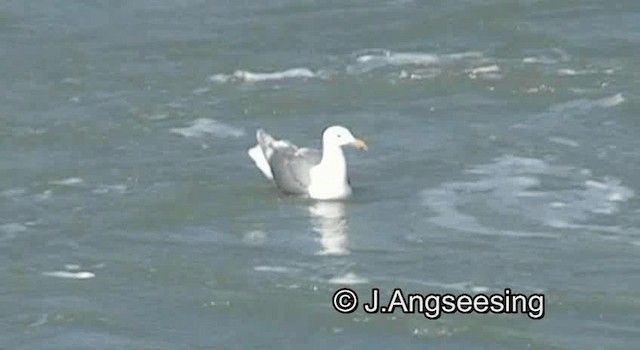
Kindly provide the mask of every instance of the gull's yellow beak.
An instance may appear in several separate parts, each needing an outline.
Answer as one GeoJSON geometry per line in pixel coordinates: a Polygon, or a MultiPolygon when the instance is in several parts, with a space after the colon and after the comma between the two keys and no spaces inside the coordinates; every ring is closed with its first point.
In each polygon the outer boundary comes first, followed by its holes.
{"type": "Polygon", "coordinates": [[[363,140],[359,139],[356,139],[350,144],[354,147],[360,150],[368,150],[368,146],[367,145],[363,140]]]}

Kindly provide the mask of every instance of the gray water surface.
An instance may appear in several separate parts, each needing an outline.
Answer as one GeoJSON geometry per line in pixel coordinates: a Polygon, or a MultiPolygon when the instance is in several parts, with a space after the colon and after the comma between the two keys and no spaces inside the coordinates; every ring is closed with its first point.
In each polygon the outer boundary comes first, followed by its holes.
{"type": "Polygon", "coordinates": [[[130,2],[6,1],[0,4],[0,192],[0,348],[13,349],[636,349],[640,341],[640,175],[640,121],[639,117],[640,7],[636,1],[308,1],[169,1],[147,0],[130,2]],[[331,124],[343,124],[369,143],[369,153],[346,150],[355,195],[344,203],[318,202],[280,195],[245,155],[259,126],[303,146],[318,147],[322,129],[331,124]],[[349,286],[366,298],[375,287],[387,295],[396,287],[412,293],[501,293],[506,287],[524,294],[543,293],[546,298],[545,318],[533,321],[525,315],[451,314],[432,321],[419,314],[339,314],[330,305],[334,291],[349,286]]]}

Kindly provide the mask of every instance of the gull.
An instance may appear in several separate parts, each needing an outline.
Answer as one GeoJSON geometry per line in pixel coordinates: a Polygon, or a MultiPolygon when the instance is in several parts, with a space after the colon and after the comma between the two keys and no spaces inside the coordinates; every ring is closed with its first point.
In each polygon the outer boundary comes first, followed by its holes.
{"type": "Polygon", "coordinates": [[[325,129],[322,135],[322,150],[299,147],[287,140],[277,140],[262,129],[258,129],[256,133],[257,145],[249,149],[248,153],[258,168],[266,177],[274,182],[281,191],[288,194],[305,195],[313,199],[322,200],[336,200],[348,198],[352,193],[347,171],[346,159],[341,146],[349,145],[362,150],[367,150],[368,148],[365,142],[355,137],[348,128],[336,125],[325,129]]]}

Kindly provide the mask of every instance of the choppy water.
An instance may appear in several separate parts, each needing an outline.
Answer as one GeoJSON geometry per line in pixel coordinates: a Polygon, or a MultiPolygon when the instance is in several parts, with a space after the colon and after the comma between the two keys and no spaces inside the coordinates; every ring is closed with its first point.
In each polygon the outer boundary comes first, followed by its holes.
{"type": "Polygon", "coordinates": [[[635,349],[640,340],[640,176],[640,121],[639,117],[640,7],[636,1],[327,1],[145,1],[126,2],[6,1],[0,5],[0,97],[0,344],[7,349],[281,349],[426,348],[449,349],[635,349]],[[370,143],[369,153],[347,152],[355,195],[346,203],[318,203],[279,195],[259,174],[246,154],[258,126],[303,145],[317,146],[322,127],[342,123],[370,143]],[[372,288],[428,293],[501,292],[504,288],[546,295],[546,317],[536,322],[523,315],[446,315],[435,321],[419,315],[338,314],[331,307],[331,295],[343,285],[366,294],[372,288]]]}

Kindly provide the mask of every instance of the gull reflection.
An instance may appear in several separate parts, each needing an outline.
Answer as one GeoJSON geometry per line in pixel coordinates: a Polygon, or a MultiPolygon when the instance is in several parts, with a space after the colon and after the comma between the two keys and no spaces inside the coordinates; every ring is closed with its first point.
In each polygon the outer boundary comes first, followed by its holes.
{"type": "Polygon", "coordinates": [[[348,224],[345,209],[345,203],[341,202],[327,201],[319,201],[308,207],[311,217],[312,230],[320,234],[319,241],[323,247],[317,254],[327,254],[338,255],[349,254],[348,246],[348,224]]]}

